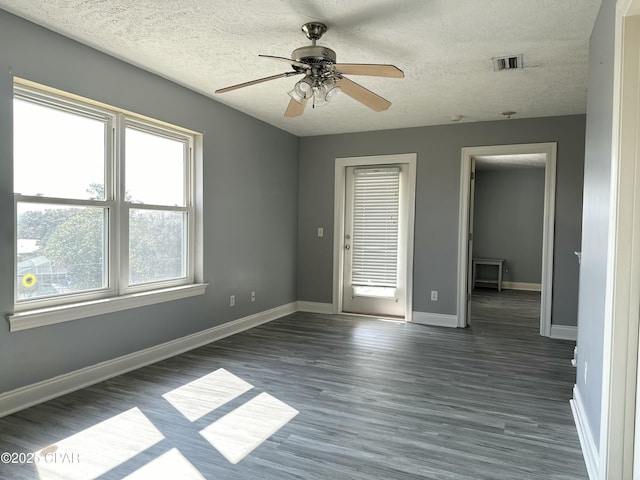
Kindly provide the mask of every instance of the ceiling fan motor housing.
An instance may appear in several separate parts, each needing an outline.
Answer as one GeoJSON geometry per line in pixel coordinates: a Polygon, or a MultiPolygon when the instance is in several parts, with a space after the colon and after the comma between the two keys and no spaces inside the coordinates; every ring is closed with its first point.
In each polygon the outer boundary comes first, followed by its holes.
{"type": "MultiPolygon", "coordinates": [[[[336,63],[336,53],[332,49],[321,46],[304,46],[292,51],[291,58],[299,62],[311,65],[327,65],[336,63]]],[[[297,70],[298,68],[294,66],[297,70]]]]}

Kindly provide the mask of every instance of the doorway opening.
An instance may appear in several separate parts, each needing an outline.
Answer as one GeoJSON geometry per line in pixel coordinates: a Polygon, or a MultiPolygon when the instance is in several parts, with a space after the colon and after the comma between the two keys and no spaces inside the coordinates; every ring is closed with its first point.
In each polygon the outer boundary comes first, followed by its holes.
{"type": "Polygon", "coordinates": [[[476,164],[486,165],[503,166],[500,162],[518,163],[523,167],[538,165],[544,169],[544,188],[542,232],[540,259],[540,282],[527,281],[511,282],[510,287],[529,289],[540,289],[541,294],[540,305],[540,335],[549,337],[551,333],[551,319],[555,201],[556,143],[510,145],[462,148],[459,230],[458,295],[458,327],[466,327],[470,322],[471,295],[478,273],[477,268],[494,268],[498,270],[493,278],[499,289],[501,285],[498,273],[510,268],[509,261],[498,254],[493,258],[476,258],[475,263],[473,252],[474,193],[476,176],[476,164]]]}
{"type": "Polygon", "coordinates": [[[413,247],[415,207],[416,154],[395,154],[378,156],[337,158],[335,166],[334,231],[334,289],[333,302],[334,312],[381,316],[411,321],[412,313],[413,247]]]}

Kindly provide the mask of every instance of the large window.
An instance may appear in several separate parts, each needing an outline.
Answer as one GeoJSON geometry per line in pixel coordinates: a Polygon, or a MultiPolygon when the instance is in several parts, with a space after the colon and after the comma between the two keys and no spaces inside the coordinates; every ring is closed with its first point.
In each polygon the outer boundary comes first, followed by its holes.
{"type": "Polygon", "coordinates": [[[15,303],[19,311],[171,288],[194,283],[194,136],[182,129],[146,120],[118,111],[17,84],[14,89],[14,175],[16,268],[15,303]]]}

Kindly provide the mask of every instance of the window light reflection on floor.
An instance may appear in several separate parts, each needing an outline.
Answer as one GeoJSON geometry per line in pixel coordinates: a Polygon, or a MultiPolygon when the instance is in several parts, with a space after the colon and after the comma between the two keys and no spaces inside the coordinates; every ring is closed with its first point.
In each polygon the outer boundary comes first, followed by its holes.
{"type": "Polygon", "coordinates": [[[174,448],[148,463],[122,480],[156,480],[163,479],[196,480],[205,480],[201,473],[182,455],[178,449],[174,448]]]}
{"type": "MultiPolygon", "coordinates": [[[[121,466],[127,471],[125,463],[156,444],[163,442],[158,448],[166,445],[165,452],[126,476],[127,480],[141,480],[163,478],[176,478],[187,480],[203,480],[202,473],[176,448],[171,445],[171,438],[166,438],[145,415],[139,408],[135,407],[70,436],[35,453],[47,461],[35,462],[40,480],[84,480],[98,478],[121,466]]],[[[235,465],[239,462],[284,426],[299,413],[296,409],[264,392],[255,396],[203,429],[194,425],[193,436],[197,432],[229,462],[235,465]]],[[[185,427],[255,387],[222,368],[211,373],[164,394],[163,398],[170,404],[169,409],[176,409],[187,419],[181,421],[179,416],[173,420],[185,427]]]]}
{"type": "Polygon", "coordinates": [[[66,438],[36,453],[45,461],[35,462],[40,480],[80,480],[97,478],[125,462],[164,439],[163,435],[139,409],[135,407],[66,438]]]}
{"type": "Polygon", "coordinates": [[[376,320],[388,323],[399,324],[406,324],[407,322],[403,319],[383,318],[376,318],[376,320]]]}
{"type": "Polygon", "coordinates": [[[236,464],[244,458],[285,425],[299,413],[296,409],[266,393],[262,393],[255,397],[202,430],[200,434],[232,464],[236,464]]]}
{"type": "Polygon", "coordinates": [[[221,368],[209,374],[164,394],[163,398],[186,417],[190,421],[195,421],[253,388],[252,385],[224,369],[221,368]]]}

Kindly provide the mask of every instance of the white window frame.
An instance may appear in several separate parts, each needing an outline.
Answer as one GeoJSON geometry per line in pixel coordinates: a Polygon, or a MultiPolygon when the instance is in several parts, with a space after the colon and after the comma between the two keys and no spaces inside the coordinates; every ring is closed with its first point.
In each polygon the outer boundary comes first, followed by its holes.
{"type": "Polygon", "coordinates": [[[184,177],[185,181],[184,190],[184,206],[172,206],[131,202],[125,201],[125,166],[124,141],[119,141],[118,148],[119,152],[117,164],[120,175],[116,177],[118,181],[118,205],[120,209],[118,230],[120,243],[119,268],[120,277],[118,282],[122,293],[135,293],[160,288],[188,284],[194,282],[193,254],[195,247],[193,240],[195,231],[194,224],[195,215],[193,182],[194,144],[194,137],[122,115],[119,124],[120,128],[119,135],[115,136],[120,140],[125,139],[125,129],[130,128],[178,141],[183,142],[186,161],[184,167],[184,177]],[[133,209],[186,213],[188,219],[185,245],[186,249],[186,276],[177,279],[132,285],[129,284],[129,212],[133,209]]]}
{"type": "Polygon", "coordinates": [[[202,216],[196,207],[196,200],[201,208],[201,187],[202,137],[198,133],[151,119],[16,78],[14,82],[14,97],[73,113],[103,120],[106,125],[105,200],[81,200],[14,193],[14,313],[7,316],[11,331],[15,331],[167,301],[203,294],[207,285],[202,282],[202,216]],[[18,300],[17,277],[17,203],[46,204],[104,208],[108,216],[106,245],[107,284],[105,288],[85,292],[26,300],[18,300]],[[125,198],[125,132],[128,127],[182,142],[185,149],[184,206],[172,206],[127,202],[125,198]],[[129,285],[129,214],[130,209],[144,209],[156,211],[184,212],[187,217],[185,249],[185,276],[164,281],[129,285]]]}

